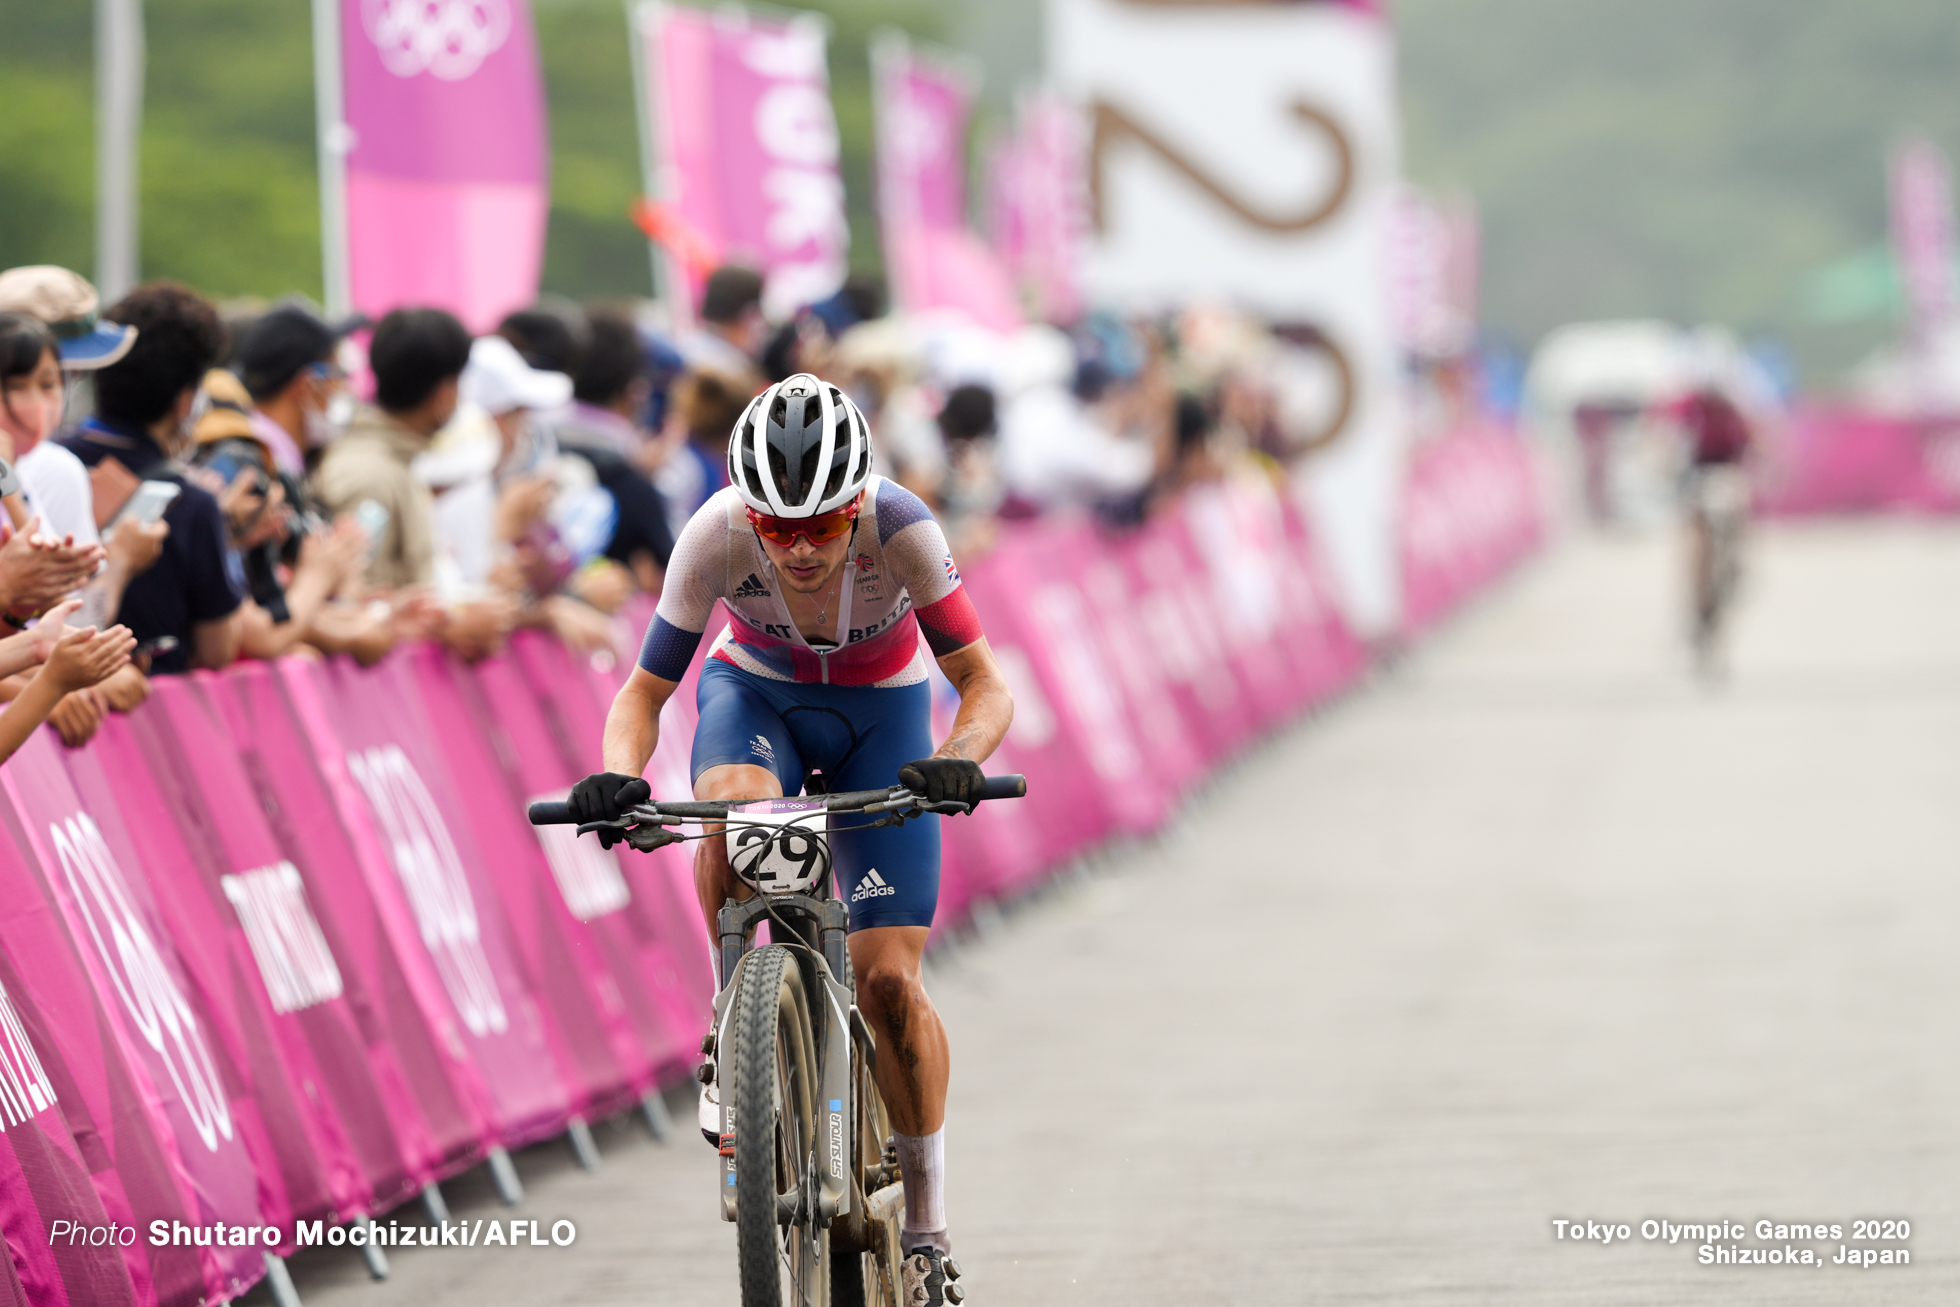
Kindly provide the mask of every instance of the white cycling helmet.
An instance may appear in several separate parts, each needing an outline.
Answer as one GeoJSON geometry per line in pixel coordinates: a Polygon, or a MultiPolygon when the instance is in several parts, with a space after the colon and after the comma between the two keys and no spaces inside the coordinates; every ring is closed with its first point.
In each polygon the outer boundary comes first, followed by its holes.
{"type": "Polygon", "coordinates": [[[797,374],[767,389],[753,399],[735,425],[728,449],[728,475],[747,505],[759,513],[786,518],[807,518],[830,512],[853,500],[868,481],[872,459],[867,421],[854,402],[837,387],[808,374],[797,374]]]}

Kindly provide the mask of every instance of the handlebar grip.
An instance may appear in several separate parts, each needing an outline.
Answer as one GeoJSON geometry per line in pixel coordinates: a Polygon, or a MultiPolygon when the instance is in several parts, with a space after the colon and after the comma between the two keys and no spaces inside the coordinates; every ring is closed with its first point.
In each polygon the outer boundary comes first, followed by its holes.
{"type": "Polygon", "coordinates": [[[528,810],[528,819],[533,826],[577,824],[580,820],[572,814],[569,803],[565,801],[541,801],[532,803],[528,810]]]}
{"type": "Polygon", "coordinates": [[[979,796],[979,800],[1019,798],[1025,797],[1027,790],[1026,778],[1022,775],[1011,774],[991,776],[986,778],[979,796]]]}

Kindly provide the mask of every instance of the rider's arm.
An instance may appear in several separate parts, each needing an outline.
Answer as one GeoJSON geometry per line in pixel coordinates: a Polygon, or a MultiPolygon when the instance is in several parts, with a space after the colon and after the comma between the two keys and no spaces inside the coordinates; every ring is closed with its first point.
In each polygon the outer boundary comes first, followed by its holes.
{"type": "Polygon", "coordinates": [[[637,667],[617,695],[608,713],[604,734],[603,759],[604,770],[627,776],[640,776],[658,745],[660,711],[677,688],[677,683],[637,667]]]}
{"type": "Polygon", "coordinates": [[[960,704],[951,732],[933,756],[960,758],[977,763],[984,762],[1003,741],[1013,717],[1012,697],[1004,677],[984,637],[964,647],[939,657],[937,663],[960,695],[960,704]]]}

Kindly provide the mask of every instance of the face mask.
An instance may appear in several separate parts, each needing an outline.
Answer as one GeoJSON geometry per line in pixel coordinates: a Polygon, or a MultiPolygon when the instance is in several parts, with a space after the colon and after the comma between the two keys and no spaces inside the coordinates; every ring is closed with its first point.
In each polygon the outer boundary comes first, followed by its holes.
{"type": "Polygon", "coordinates": [[[303,416],[307,444],[311,447],[324,447],[339,437],[353,417],[356,404],[352,396],[343,390],[334,394],[323,412],[307,409],[303,416]]]}

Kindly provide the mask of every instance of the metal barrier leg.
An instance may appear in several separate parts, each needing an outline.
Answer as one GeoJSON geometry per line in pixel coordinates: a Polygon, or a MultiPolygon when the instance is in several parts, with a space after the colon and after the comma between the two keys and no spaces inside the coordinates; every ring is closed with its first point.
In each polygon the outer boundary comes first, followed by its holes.
{"type": "Polygon", "coordinates": [[[301,1307],[300,1301],[284,1259],[269,1252],[264,1254],[266,1273],[266,1282],[277,1307],[301,1307]]]}
{"type": "Polygon", "coordinates": [[[579,1165],[588,1172],[599,1170],[600,1156],[589,1126],[583,1118],[574,1115],[568,1121],[567,1136],[579,1165]]]}
{"type": "Polygon", "coordinates": [[[508,1152],[499,1145],[488,1152],[487,1159],[496,1188],[502,1200],[509,1206],[515,1206],[523,1201],[524,1193],[520,1179],[508,1152]]]}
{"type": "Polygon", "coordinates": [[[438,1183],[432,1181],[423,1188],[421,1197],[427,1216],[432,1224],[441,1225],[450,1220],[450,1212],[438,1183]]]}
{"type": "Polygon", "coordinates": [[[663,1096],[656,1089],[649,1091],[641,1101],[641,1111],[647,1127],[656,1141],[664,1144],[671,1140],[675,1127],[672,1117],[665,1105],[663,1096]]]}
{"type": "Polygon", "coordinates": [[[387,1279],[390,1273],[389,1261],[385,1251],[375,1242],[378,1232],[378,1227],[372,1216],[363,1216],[354,1223],[366,1226],[368,1242],[361,1249],[370,1274],[373,1279],[378,1281],[387,1279]]]}

